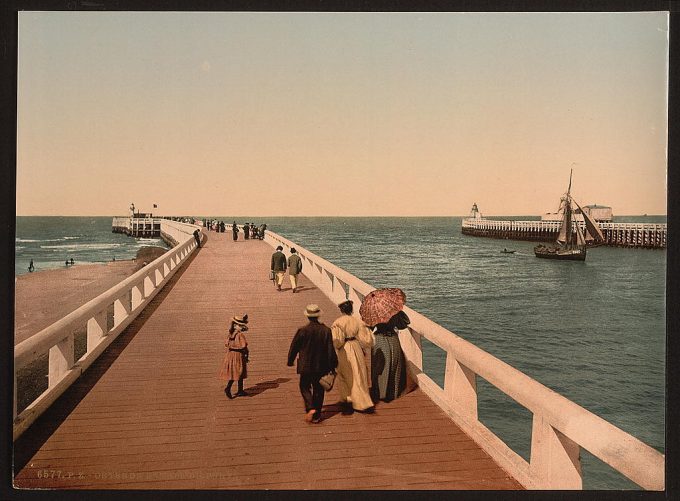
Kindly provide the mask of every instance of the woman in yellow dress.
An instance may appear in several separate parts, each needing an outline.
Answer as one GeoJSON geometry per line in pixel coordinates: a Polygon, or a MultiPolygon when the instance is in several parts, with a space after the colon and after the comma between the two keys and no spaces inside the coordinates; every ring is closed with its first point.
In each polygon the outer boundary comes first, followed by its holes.
{"type": "Polygon", "coordinates": [[[333,343],[337,353],[338,360],[336,384],[340,395],[340,402],[352,405],[353,410],[362,411],[371,411],[374,405],[369,393],[368,382],[368,373],[363,348],[368,349],[374,344],[373,334],[361,320],[353,316],[353,302],[349,300],[339,305],[342,316],[335,320],[331,327],[333,343]]]}

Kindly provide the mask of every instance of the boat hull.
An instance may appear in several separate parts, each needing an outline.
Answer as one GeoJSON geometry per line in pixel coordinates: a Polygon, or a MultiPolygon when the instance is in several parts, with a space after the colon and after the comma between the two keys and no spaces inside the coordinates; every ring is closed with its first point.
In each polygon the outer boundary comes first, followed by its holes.
{"type": "Polygon", "coordinates": [[[535,246],[534,251],[536,257],[546,259],[562,260],[585,261],[586,257],[586,249],[566,249],[543,247],[544,248],[536,247],[535,246]]]}

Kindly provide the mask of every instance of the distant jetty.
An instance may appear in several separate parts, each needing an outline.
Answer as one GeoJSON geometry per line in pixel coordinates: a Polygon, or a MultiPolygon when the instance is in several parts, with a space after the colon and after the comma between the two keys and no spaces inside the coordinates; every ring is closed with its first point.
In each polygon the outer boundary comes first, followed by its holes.
{"type": "MultiPolygon", "coordinates": [[[[557,239],[560,223],[556,220],[497,220],[483,218],[476,205],[474,204],[469,217],[462,220],[461,232],[466,235],[503,239],[551,242],[557,239]]],[[[599,226],[604,236],[604,242],[600,245],[636,248],[663,249],[667,247],[667,224],[651,223],[615,222],[598,222],[599,226]]],[[[576,221],[583,228],[583,221],[576,221]]]]}

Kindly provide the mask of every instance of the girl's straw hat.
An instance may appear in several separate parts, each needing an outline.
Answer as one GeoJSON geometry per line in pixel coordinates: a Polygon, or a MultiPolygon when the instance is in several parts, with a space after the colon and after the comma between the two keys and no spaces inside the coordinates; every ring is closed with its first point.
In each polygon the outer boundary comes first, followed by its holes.
{"type": "Polygon", "coordinates": [[[248,322],[248,316],[249,315],[245,314],[242,316],[234,316],[232,319],[233,322],[239,325],[246,325],[248,322]]]}

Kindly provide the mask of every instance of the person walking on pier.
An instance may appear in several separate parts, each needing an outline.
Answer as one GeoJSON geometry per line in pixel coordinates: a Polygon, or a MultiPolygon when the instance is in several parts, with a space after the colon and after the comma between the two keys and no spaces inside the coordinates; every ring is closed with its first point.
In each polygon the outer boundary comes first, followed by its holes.
{"type": "Polygon", "coordinates": [[[193,233],[193,235],[197,243],[198,248],[202,247],[200,246],[201,243],[200,230],[196,229],[193,233]]]}
{"type": "Polygon", "coordinates": [[[333,322],[331,327],[333,343],[337,353],[338,362],[337,371],[337,387],[340,394],[340,402],[345,405],[350,405],[355,411],[369,411],[373,409],[374,405],[369,392],[367,367],[363,349],[370,349],[374,344],[373,335],[364,323],[352,315],[353,311],[353,303],[350,299],[338,305],[340,310],[343,314],[333,322]]]}
{"type": "Polygon", "coordinates": [[[234,221],[232,225],[233,241],[237,241],[238,239],[239,228],[238,227],[236,223],[236,221],[234,221]]]}
{"type": "Polygon", "coordinates": [[[232,399],[236,396],[245,396],[249,395],[243,390],[243,381],[247,376],[247,366],[249,354],[248,344],[244,333],[248,330],[248,315],[233,317],[229,331],[229,335],[225,344],[228,350],[225,356],[220,372],[220,377],[228,381],[227,385],[224,391],[228,398],[232,399]],[[238,389],[236,394],[232,396],[231,389],[233,384],[236,379],[238,382],[238,389]]]}
{"type": "Polygon", "coordinates": [[[249,223],[245,223],[243,226],[244,235],[244,239],[247,240],[249,239],[249,223]]]}
{"type": "Polygon", "coordinates": [[[302,271],[302,263],[301,259],[297,254],[295,248],[291,248],[291,256],[289,257],[287,262],[290,281],[293,293],[297,293],[297,277],[302,271]]]}
{"type": "Polygon", "coordinates": [[[305,421],[315,423],[321,422],[324,394],[324,389],[319,382],[320,378],[335,369],[338,363],[338,359],[332,341],[331,329],[318,321],[321,311],[317,304],[311,304],[306,307],[304,314],[310,321],[307,325],[298,329],[292,340],[289,351],[287,365],[292,367],[297,356],[297,372],[300,376],[299,386],[306,412],[305,421]]]}
{"type": "Polygon", "coordinates": [[[397,398],[406,387],[406,364],[398,336],[399,330],[405,329],[409,325],[410,320],[404,311],[400,311],[387,322],[377,324],[374,331],[375,341],[372,351],[371,367],[372,395],[375,400],[382,400],[388,402],[397,398]]]}
{"type": "Polygon", "coordinates": [[[275,278],[274,283],[279,291],[281,291],[281,288],[287,267],[286,258],[282,251],[284,247],[278,246],[275,251],[272,255],[271,262],[271,271],[275,273],[275,278]]]}
{"type": "Polygon", "coordinates": [[[28,269],[28,271],[32,273],[34,270],[35,269],[33,259],[31,259],[30,262],[28,269]]]}

